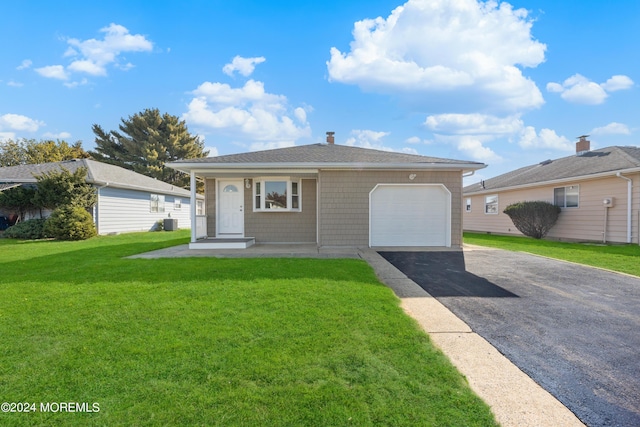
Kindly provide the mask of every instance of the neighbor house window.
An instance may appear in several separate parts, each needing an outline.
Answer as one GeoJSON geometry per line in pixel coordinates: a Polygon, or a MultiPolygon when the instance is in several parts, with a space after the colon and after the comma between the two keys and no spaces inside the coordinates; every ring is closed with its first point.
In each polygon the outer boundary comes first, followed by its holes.
{"type": "Polygon", "coordinates": [[[254,194],[254,211],[274,212],[281,211],[301,211],[301,188],[299,181],[285,178],[270,178],[268,179],[256,179],[253,186],[254,194]]]}
{"type": "Polygon", "coordinates": [[[182,206],[181,199],[179,198],[175,198],[174,201],[174,210],[181,210],[182,206]]]}
{"type": "Polygon", "coordinates": [[[485,196],[485,214],[498,214],[498,195],[493,195],[489,196],[485,196]]]}
{"type": "Polygon", "coordinates": [[[466,212],[471,212],[471,198],[466,198],[466,212]]]}
{"type": "Polygon", "coordinates": [[[165,212],[165,196],[163,195],[151,194],[150,197],[150,211],[153,212],[165,212]]]}
{"type": "Polygon", "coordinates": [[[579,207],[579,186],[575,186],[568,186],[564,187],[554,188],[554,203],[556,206],[568,208],[569,207],[579,207]]]}
{"type": "Polygon", "coordinates": [[[204,202],[200,200],[197,200],[196,203],[196,215],[202,216],[203,214],[204,216],[204,202]]]}

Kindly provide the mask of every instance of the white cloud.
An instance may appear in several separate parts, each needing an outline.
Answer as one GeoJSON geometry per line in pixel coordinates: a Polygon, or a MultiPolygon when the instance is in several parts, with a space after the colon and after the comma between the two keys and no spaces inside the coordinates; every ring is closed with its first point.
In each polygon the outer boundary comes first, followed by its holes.
{"type": "Polygon", "coordinates": [[[477,135],[443,135],[437,134],[435,136],[437,142],[444,143],[455,146],[457,150],[474,160],[484,162],[491,162],[496,163],[502,161],[502,157],[495,153],[491,148],[486,146],[487,143],[494,139],[494,137],[477,135]]]}
{"type": "Polygon", "coordinates": [[[67,42],[69,46],[62,57],[74,58],[66,68],[61,65],[44,66],[35,70],[44,77],[65,80],[70,78],[71,73],[79,73],[94,76],[107,76],[107,66],[112,65],[126,71],[134,66],[130,62],[120,63],[122,53],[150,51],[153,49],[153,43],[140,34],[130,34],[128,28],[113,23],[99,31],[105,34],[103,40],[91,39],[82,41],[75,38],[69,38],[67,42]]]}
{"type": "Polygon", "coordinates": [[[217,147],[213,146],[205,146],[204,151],[209,151],[208,157],[215,157],[219,155],[219,151],[218,151],[217,147]]]}
{"type": "Polygon", "coordinates": [[[599,84],[592,81],[580,74],[576,74],[566,79],[562,84],[555,82],[549,82],[546,87],[547,91],[560,94],[563,99],[569,102],[588,105],[595,105],[602,104],[608,96],[608,92],[628,89],[633,86],[633,82],[629,77],[622,75],[617,75],[613,76],[603,83],[599,84]]]}
{"type": "Polygon", "coordinates": [[[43,134],[44,139],[45,138],[56,139],[60,139],[62,140],[67,139],[71,137],[71,134],[68,132],[60,132],[56,134],[56,133],[47,132],[43,134]]]}
{"type": "Polygon", "coordinates": [[[17,82],[13,80],[11,80],[7,82],[7,85],[13,87],[22,87],[23,85],[23,83],[17,82]]]}
{"type": "Polygon", "coordinates": [[[327,63],[330,79],[339,82],[358,85],[367,90],[416,98],[437,105],[444,97],[455,98],[456,108],[468,111],[468,105],[487,110],[512,111],[539,107],[543,102],[542,95],[533,81],[523,76],[519,67],[534,67],[544,61],[545,45],[533,39],[531,33],[532,22],[524,9],[514,10],[508,3],[484,2],[473,0],[411,0],[394,10],[387,18],[366,19],[355,23],[349,53],[343,53],[335,47],[331,49],[331,58],[327,63]]]}
{"type": "Polygon", "coordinates": [[[0,141],[3,141],[14,140],[15,142],[16,136],[15,132],[0,132],[0,141]]]}
{"type": "Polygon", "coordinates": [[[520,135],[518,144],[525,149],[551,149],[561,151],[573,151],[576,147],[570,140],[563,136],[558,136],[555,131],[545,128],[541,129],[538,134],[533,126],[527,126],[522,131],[520,135]]]}
{"type": "Polygon", "coordinates": [[[425,122],[427,128],[436,133],[464,135],[508,135],[517,132],[523,127],[523,123],[517,115],[502,118],[490,115],[480,114],[440,114],[428,116],[425,122]]]}
{"type": "Polygon", "coordinates": [[[258,57],[244,58],[240,56],[235,56],[231,63],[226,64],[223,68],[223,72],[231,77],[236,70],[242,75],[246,77],[252,74],[255,69],[255,66],[267,60],[263,57],[258,57]]]}
{"type": "Polygon", "coordinates": [[[631,134],[630,130],[627,125],[620,123],[616,122],[612,122],[602,127],[598,127],[593,129],[590,133],[594,135],[607,135],[616,134],[627,135],[631,134]]]}
{"type": "Polygon", "coordinates": [[[40,127],[46,125],[41,121],[35,120],[23,115],[9,113],[4,115],[0,116],[0,130],[5,131],[7,130],[12,131],[22,131],[33,132],[37,131],[40,127]]]}
{"type": "Polygon", "coordinates": [[[298,138],[309,137],[312,132],[307,121],[306,110],[301,107],[290,109],[286,96],[266,93],[263,82],[248,80],[243,87],[233,88],[227,84],[207,82],[201,84],[197,89],[192,92],[195,96],[188,105],[188,111],[181,116],[189,125],[197,128],[204,134],[214,131],[238,139],[251,141],[253,149],[293,145],[298,138]]]}
{"type": "Polygon", "coordinates": [[[628,76],[622,75],[614,75],[605,82],[600,85],[608,92],[612,92],[615,91],[628,89],[632,87],[634,83],[628,76]]]}
{"type": "Polygon", "coordinates": [[[32,64],[32,61],[28,59],[24,59],[18,67],[16,67],[17,70],[21,70],[30,68],[32,64]]]}
{"type": "Polygon", "coordinates": [[[405,142],[409,144],[417,144],[421,143],[422,139],[416,136],[414,136],[406,139],[405,142]]]}
{"type": "Polygon", "coordinates": [[[52,78],[62,80],[66,80],[69,78],[69,74],[65,71],[64,66],[60,65],[50,65],[52,66],[47,66],[35,69],[36,72],[44,77],[48,78],[52,78]]]}
{"type": "Polygon", "coordinates": [[[345,141],[345,145],[350,146],[355,146],[365,148],[369,148],[387,151],[394,151],[393,149],[383,146],[382,139],[390,134],[389,132],[385,132],[369,130],[351,130],[351,136],[345,141]]]}

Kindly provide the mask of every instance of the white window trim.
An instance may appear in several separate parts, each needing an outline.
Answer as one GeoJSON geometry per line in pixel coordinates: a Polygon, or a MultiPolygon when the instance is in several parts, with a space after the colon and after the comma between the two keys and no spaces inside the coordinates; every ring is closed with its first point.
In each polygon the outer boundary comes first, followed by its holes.
{"type": "Polygon", "coordinates": [[[287,176],[269,176],[267,177],[258,177],[253,179],[252,192],[252,200],[253,212],[302,212],[302,179],[294,178],[287,176]],[[275,181],[286,182],[287,188],[286,187],[287,197],[287,205],[290,208],[282,209],[265,209],[265,196],[264,192],[266,188],[265,182],[275,181]],[[298,199],[298,208],[291,208],[292,204],[292,182],[296,182],[298,191],[297,195],[298,199]],[[261,192],[260,199],[260,206],[256,206],[256,190],[257,186],[256,183],[260,183],[261,192]]]}
{"type": "Polygon", "coordinates": [[[487,215],[495,215],[499,214],[499,195],[497,194],[492,194],[494,195],[489,195],[485,196],[484,205],[484,213],[487,215]],[[496,207],[496,211],[494,212],[488,212],[487,209],[488,204],[486,199],[490,197],[495,197],[496,199],[495,203],[496,207]]]}
{"type": "Polygon", "coordinates": [[[174,198],[174,211],[180,211],[182,208],[182,199],[180,198],[174,198]]]}
{"type": "Polygon", "coordinates": [[[470,197],[465,199],[465,211],[467,212],[471,212],[472,199],[470,197]]]}
{"type": "Polygon", "coordinates": [[[553,188],[553,202],[555,206],[555,190],[558,189],[563,188],[564,190],[564,196],[563,205],[556,205],[563,209],[576,209],[580,207],[580,186],[581,185],[577,184],[575,185],[571,185],[556,187],[553,188]],[[573,187],[577,188],[578,194],[578,199],[577,206],[567,206],[567,188],[570,188],[568,187],[573,187]]]}

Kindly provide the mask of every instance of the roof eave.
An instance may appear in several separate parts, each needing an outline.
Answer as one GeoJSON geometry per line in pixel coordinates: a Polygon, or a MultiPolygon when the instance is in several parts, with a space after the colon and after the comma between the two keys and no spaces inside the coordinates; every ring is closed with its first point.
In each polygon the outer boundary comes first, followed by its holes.
{"type": "Polygon", "coordinates": [[[277,170],[314,171],[331,169],[334,170],[361,170],[365,169],[378,170],[455,170],[468,171],[481,169],[487,167],[487,164],[477,163],[359,163],[327,162],[299,163],[294,162],[286,163],[174,163],[165,164],[174,169],[187,173],[194,171],[197,175],[198,171],[202,173],[215,171],[224,172],[242,170],[277,170]]]}
{"type": "Polygon", "coordinates": [[[575,181],[597,179],[610,176],[614,176],[619,173],[622,174],[635,173],[640,172],[640,167],[622,169],[586,175],[576,176],[558,179],[518,185],[486,189],[480,191],[464,192],[463,188],[463,195],[477,195],[522,189],[527,188],[539,187],[575,181]]]}

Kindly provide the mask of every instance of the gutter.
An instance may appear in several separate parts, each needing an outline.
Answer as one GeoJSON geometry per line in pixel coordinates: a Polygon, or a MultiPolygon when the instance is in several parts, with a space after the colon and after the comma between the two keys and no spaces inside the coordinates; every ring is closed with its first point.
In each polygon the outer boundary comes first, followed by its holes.
{"type": "Polygon", "coordinates": [[[627,243],[632,243],[632,179],[621,175],[621,172],[617,172],[616,176],[627,181],[627,243]]]}

